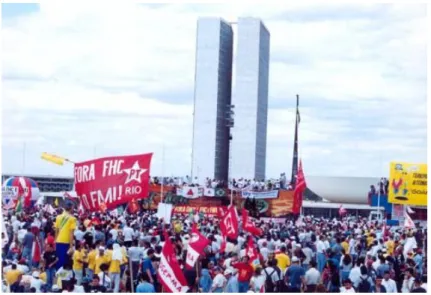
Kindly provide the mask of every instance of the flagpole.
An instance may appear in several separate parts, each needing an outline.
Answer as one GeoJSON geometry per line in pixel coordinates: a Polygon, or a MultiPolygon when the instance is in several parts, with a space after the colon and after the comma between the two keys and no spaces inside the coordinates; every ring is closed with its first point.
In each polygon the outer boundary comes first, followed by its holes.
{"type": "Polygon", "coordinates": [[[25,174],[26,158],[26,142],[24,142],[23,145],[22,163],[22,170],[21,174],[23,175],[25,174]]]}
{"type": "Polygon", "coordinates": [[[164,166],[165,162],[164,164],[165,158],[165,146],[163,143],[162,152],[162,169],[161,173],[162,171],[161,184],[161,203],[163,203],[164,195],[163,196],[164,192],[164,166]]]}
{"type": "Polygon", "coordinates": [[[294,189],[295,185],[295,176],[297,175],[298,163],[298,127],[300,119],[299,116],[299,96],[297,93],[296,98],[297,98],[296,103],[295,123],[294,144],[293,156],[292,163],[292,167],[291,184],[294,189]]]}

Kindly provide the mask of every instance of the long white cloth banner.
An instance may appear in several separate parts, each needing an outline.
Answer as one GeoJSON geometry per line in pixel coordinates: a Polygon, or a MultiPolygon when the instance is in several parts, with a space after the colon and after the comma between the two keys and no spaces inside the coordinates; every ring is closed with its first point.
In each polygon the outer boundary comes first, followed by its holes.
{"type": "Polygon", "coordinates": [[[243,191],[241,192],[242,196],[242,198],[246,198],[265,199],[273,199],[278,197],[278,190],[272,190],[270,191],[259,191],[261,192],[255,191],[243,191]]]}
{"type": "Polygon", "coordinates": [[[177,195],[179,195],[185,198],[191,199],[195,199],[200,197],[204,195],[204,188],[202,187],[197,187],[185,186],[181,188],[177,188],[177,195]]]}

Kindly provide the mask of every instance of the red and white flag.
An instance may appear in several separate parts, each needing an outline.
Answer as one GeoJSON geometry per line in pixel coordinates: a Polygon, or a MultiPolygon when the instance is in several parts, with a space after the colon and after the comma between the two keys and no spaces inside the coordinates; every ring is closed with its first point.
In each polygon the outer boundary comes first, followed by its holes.
{"type": "Polygon", "coordinates": [[[305,178],[302,166],[302,162],[300,159],[298,170],[294,192],[294,200],[292,209],[292,213],[297,214],[299,214],[302,208],[303,194],[305,190],[307,185],[306,184],[305,178]]]}
{"type": "Polygon", "coordinates": [[[256,236],[260,236],[262,235],[262,231],[260,228],[256,227],[249,217],[248,211],[246,209],[242,209],[242,215],[243,229],[248,232],[256,236]]]}
{"type": "Polygon", "coordinates": [[[413,221],[407,212],[405,210],[404,215],[404,227],[407,228],[416,228],[416,227],[413,221]]]}
{"type": "Polygon", "coordinates": [[[246,256],[248,256],[251,265],[259,265],[260,263],[259,259],[259,255],[255,247],[251,236],[249,236],[248,241],[248,243],[246,249],[246,256]]]}
{"type": "Polygon", "coordinates": [[[131,201],[137,199],[147,198],[149,190],[150,166],[152,157],[152,153],[146,154],[101,158],[75,164],[74,170],[75,180],[75,189],[85,209],[91,212],[100,211],[101,204],[105,203],[107,211],[113,209],[120,205],[131,201]]]}
{"type": "Polygon", "coordinates": [[[197,228],[196,223],[194,223],[193,226],[192,230],[191,239],[188,245],[186,260],[186,263],[189,268],[193,268],[200,255],[204,253],[204,249],[210,244],[210,241],[204,236],[203,236],[197,228]]]}
{"type": "Polygon", "coordinates": [[[178,262],[171,242],[169,238],[165,232],[165,243],[162,250],[160,264],[157,272],[159,280],[162,284],[164,288],[164,292],[175,293],[186,293],[189,288],[187,282],[180,266],[178,262]]]}
{"type": "Polygon", "coordinates": [[[33,243],[32,249],[32,253],[31,258],[32,256],[32,262],[39,263],[41,260],[41,245],[39,239],[39,237],[35,237],[33,243]]]}
{"type": "Polygon", "coordinates": [[[220,224],[220,228],[223,236],[227,237],[231,239],[235,239],[238,237],[239,233],[239,225],[237,212],[235,207],[231,205],[228,209],[226,213],[223,217],[220,224]]]}

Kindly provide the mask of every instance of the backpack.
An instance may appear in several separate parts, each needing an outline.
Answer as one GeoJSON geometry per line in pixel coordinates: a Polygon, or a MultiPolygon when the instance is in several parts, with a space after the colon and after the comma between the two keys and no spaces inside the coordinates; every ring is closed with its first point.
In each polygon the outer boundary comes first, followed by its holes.
{"type": "Polygon", "coordinates": [[[275,290],[275,285],[272,279],[272,275],[274,274],[275,270],[274,268],[273,272],[269,275],[266,270],[266,268],[264,271],[266,275],[265,284],[265,292],[269,292],[267,293],[274,292],[275,290]]]}
{"type": "Polygon", "coordinates": [[[358,286],[358,293],[370,293],[371,287],[371,285],[369,281],[368,280],[368,275],[366,279],[362,278],[358,286]]]}

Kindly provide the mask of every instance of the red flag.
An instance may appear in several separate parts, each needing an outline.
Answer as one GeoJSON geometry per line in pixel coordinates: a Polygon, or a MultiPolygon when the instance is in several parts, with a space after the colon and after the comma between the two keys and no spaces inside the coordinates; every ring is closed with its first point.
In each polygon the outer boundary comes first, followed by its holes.
{"type": "Polygon", "coordinates": [[[294,200],[293,204],[292,213],[297,214],[299,214],[301,210],[303,198],[303,194],[306,188],[306,184],[305,177],[303,171],[302,165],[302,161],[300,159],[299,164],[298,171],[295,188],[294,193],[294,200]]]}
{"type": "Polygon", "coordinates": [[[238,237],[239,231],[238,227],[239,227],[238,217],[237,215],[236,208],[233,206],[229,206],[229,207],[226,213],[223,217],[220,224],[220,228],[222,232],[222,235],[232,239],[236,239],[238,237]]]}
{"type": "Polygon", "coordinates": [[[186,263],[189,268],[193,268],[200,255],[204,253],[204,249],[210,244],[210,241],[204,236],[203,236],[197,228],[196,223],[194,223],[192,229],[192,236],[190,241],[188,245],[186,261],[186,263]]]}
{"type": "Polygon", "coordinates": [[[243,229],[248,232],[252,234],[257,236],[261,236],[262,235],[262,231],[261,229],[256,227],[249,217],[248,212],[246,209],[242,209],[242,215],[243,229]]]}
{"type": "Polygon", "coordinates": [[[160,264],[157,272],[159,280],[162,284],[165,292],[174,293],[184,293],[188,291],[189,287],[187,286],[187,282],[185,278],[181,268],[178,262],[171,242],[169,238],[165,232],[165,243],[162,250],[160,264]]]}
{"type": "Polygon", "coordinates": [[[41,260],[41,246],[39,240],[39,239],[36,235],[33,242],[32,251],[32,261],[36,263],[39,263],[41,260]]]}
{"type": "Polygon", "coordinates": [[[347,213],[346,209],[341,206],[343,205],[340,205],[339,211],[339,215],[342,216],[346,214],[347,213]]]}
{"type": "Polygon", "coordinates": [[[130,213],[133,214],[135,213],[139,210],[139,206],[136,200],[134,200],[136,199],[132,200],[128,207],[130,213]]]}
{"type": "MultiPolygon", "coordinates": [[[[256,265],[255,261],[259,261],[259,256],[257,251],[255,247],[251,236],[249,236],[248,241],[248,243],[246,249],[246,254],[249,258],[250,264],[252,265],[256,265]]],[[[256,263],[259,264],[259,262],[256,263]]]]}
{"type": "Polygon", "coordinates": [[[110,157],[92,160],[75,164],[74,170],[75,178],[75,186],[76,192],[85,209],[91,212],[100,210],[100,204],[104,202],[108,210],[114,209],[119,205],[130,202],[132,200],[146,198],[148,197],[149,188],[150,166],[152,155],[151,153],[138,155],[110,157]]]}

